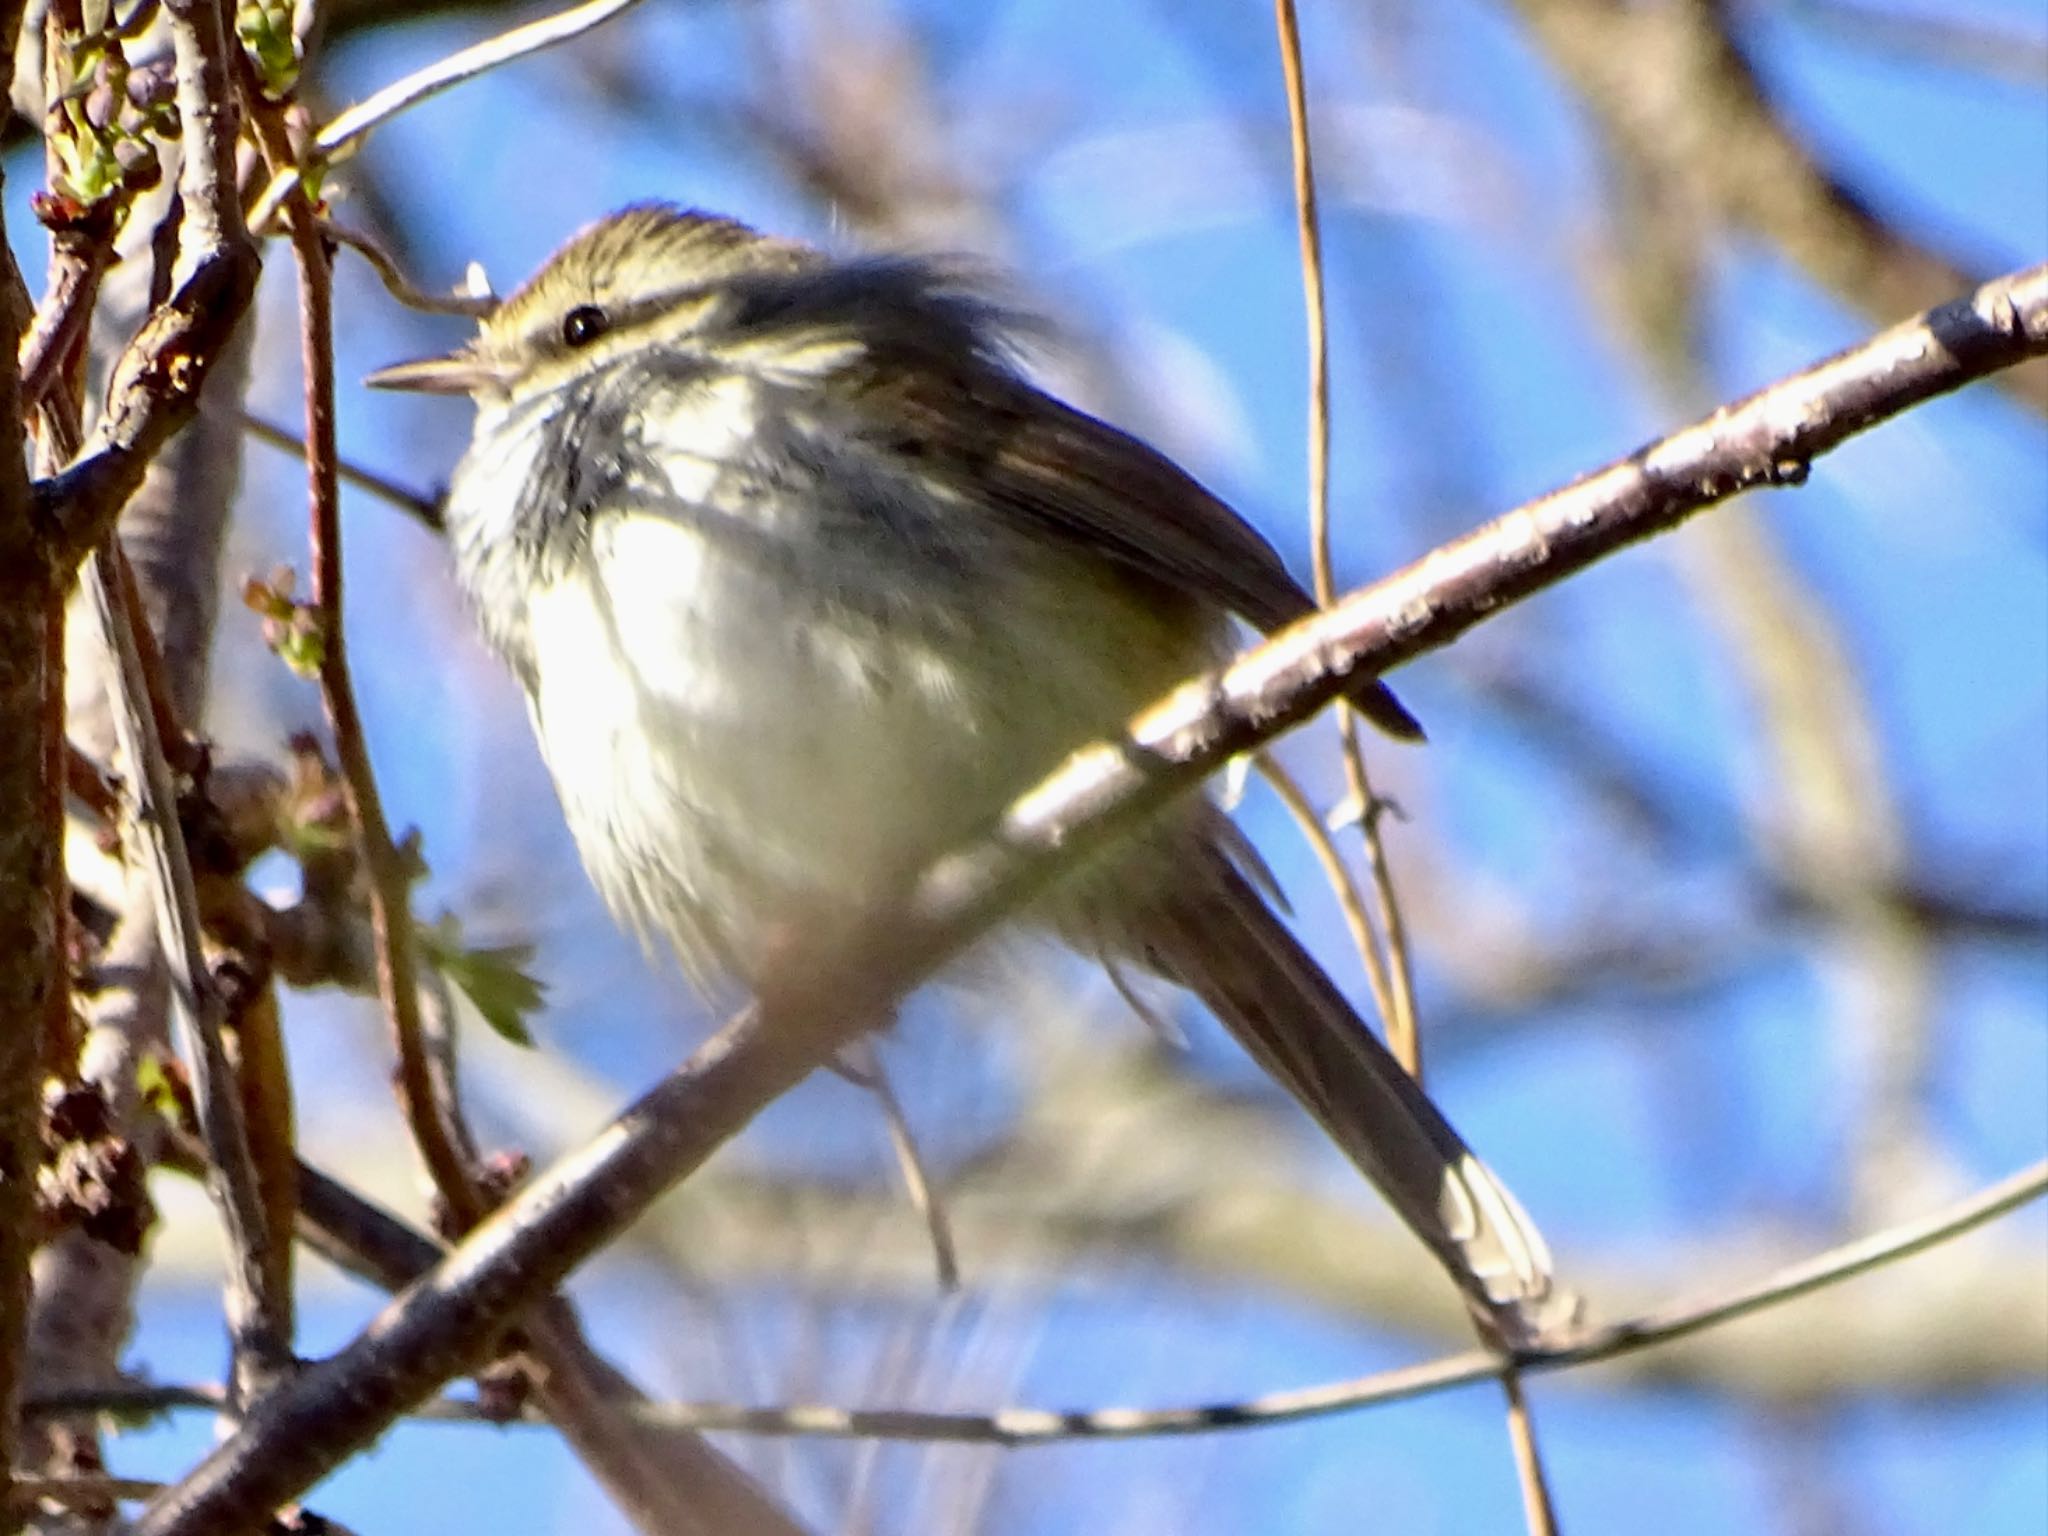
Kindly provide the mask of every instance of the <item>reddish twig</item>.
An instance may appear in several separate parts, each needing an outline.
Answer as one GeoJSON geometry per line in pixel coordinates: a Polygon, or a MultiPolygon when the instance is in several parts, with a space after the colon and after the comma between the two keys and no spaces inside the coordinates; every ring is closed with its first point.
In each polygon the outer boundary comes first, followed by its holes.
{"type": "MultiPolygon", "coordinates": [[[[466,1231],[487,1213],[451,1109],[439,1101],[423,1033],[419,1001],[420,965],[410,904],[413,864],[391,837],[354,692],[342,615],[343,581],[334,392],[332,253],[316,211],[301,189],[293,188],[284,205],[299,276],[300,332],[305,408],[304,454],[308,482],[310,597],[319,631],[318,681],[367,884],[379,995],[390,1029],[397,1066],[397,1091],[404,1118],[456,1231],[466,1231]]],[[[274,170],[291,164],[291,151],[281,123],[253,89],[244,92],[258,141],[274,170]]]]}

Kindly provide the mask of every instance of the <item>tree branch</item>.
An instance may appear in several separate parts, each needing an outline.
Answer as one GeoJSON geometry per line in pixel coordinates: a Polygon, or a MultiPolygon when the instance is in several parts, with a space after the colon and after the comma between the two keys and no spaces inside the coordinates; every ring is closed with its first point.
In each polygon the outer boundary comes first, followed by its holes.
{"type": "Polygon", "coordinates": [[[218,0],[163,0],[173,39],[184,150],[179,179],[184,215],[174,293],[146,319],[112,370],[106,408],[78,459],[61,473],[36,485],[38,510],[70,569],[105,536],[166,440],[195,414],[206,374],[239,324],[254,294],[262,260],[241,219],[234,172],[235,115],[218,0]]]}
{"type": "MultiPolygon", "coordinates": [[[[38,525],[21,437],[20,347],[29,316],[27,296],[0,225],[0,422],[8,426],[0,451],[0,804],[9,808],[0,825],[0,1522],[12,1504],[19,1404],[24,1385],[31,1258],[39,1237],[34,1197],[41,1158],[41,1090],[46,1040],[69,1008],[64,968],[61,852],[63,783],[61,581],[70,568],[55,556],[38,525]]],[[[17,0],[0,6],[0,76],[11,80],[23,5],[17,0]]]]}

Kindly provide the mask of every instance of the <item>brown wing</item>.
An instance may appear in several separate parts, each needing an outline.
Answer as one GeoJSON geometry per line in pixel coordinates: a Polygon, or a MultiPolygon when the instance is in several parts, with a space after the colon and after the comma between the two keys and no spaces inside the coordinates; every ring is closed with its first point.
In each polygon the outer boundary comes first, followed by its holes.
{"type": "MultiPolygon", "coordinates": [[[[1164,456],[1130,435],[993,369],[957,374],[940,384],[929,369],[905,369],[870,379],[870,391],[887,396],[888,408],[872,413],[901,435],[893,446],[951,470],[1000,510],[1119,562],[1141,576],[1234,613],[1268,634],[1314,611],[1313,598],[1291,575],[1272,546],[1236,512],[1164,456]]],[[[1401,739],[1421,739],[1421,727],[1385,686],[1372,680],[1353,691],[1352,702],[1381,729],[1401,739]]]]}

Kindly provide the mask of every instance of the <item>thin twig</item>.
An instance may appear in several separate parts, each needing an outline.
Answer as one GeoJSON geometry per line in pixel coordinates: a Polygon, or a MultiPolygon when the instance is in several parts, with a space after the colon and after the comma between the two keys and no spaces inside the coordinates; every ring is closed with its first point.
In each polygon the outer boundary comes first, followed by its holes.
{"type": "Polygon", "coordinates": [[[1519,1486],[1522,1494],[1525,1526],[1530,1536],[1557,1536],[1558,1523],[1531,1411],[1525,1395],[1522,1370],[1516,1365],[1502,1371],[1499,1379],[1507,1401],[1507,1419],[1519,1486]]]}
{"type": "MultiPolygon", "coordinates": [[[[669,1428],[770,1436],[1032,1446],[1067,1442],[1178,1437],[1284,1425],[1420,1398],[1501,1377],[1511,1366],[1489,1351],[1474,1350],[1372,1375],[1225,1403],[1168,1408],[1115,1408],[1073,1411],[1015,1408],[979,1413],[805,1405],[758,1407],[692,1402],[649,1404],[634,1417],[669,1428]]],[[[1774,1271],[1749,1285],[1677,1303],[1608,1327],[1574,1349],[1527,1357],[1517,1363],[1523,1372],[1561,1370],[1633,1355],[1796,1300],[1943,1245],[2048,1195],[2048,1160],[2042,1160],[1918,1221],[1904,1222],[1774,1271]]],[[[98,1411],[141,1414],[188,1409],[218,1412],[226,1398],[219,1386],[127,1383],[34,1394],[23,1405],[27,1417],[44,1418],[98,1411]]],[[[412,1418],[472,1422],[488,1416],[474,1402],[442,1396],[419,1405],[412,1418]]]]}
{"type": "Polygon", "coordinates": [[[147,690],[128,603],[121,590],[118,549],[108,546],[89,558],[85,580],[110,656],[110,707],[117,739],[131,770],[132,825],[154,883],[154,903],[181,1051],[191,1065],[196,1113],[208,1156],[209,1185],[229,1239],[225,1306],[233,1350],[236,1391],[244,1401],[256,1395],[291,1362],[289,1296],[279,1294],[261,1188],[221,1027],[224,1011],[204,959],[197,899],[179,819],[175,786],[146,702],[147,690]]]}
{"type": "Polygon", "coordinates": [[[184,151],[178,176],[183,218],[172,294],[153,310],[111,370],[106,406],[82,452],[64,472],[36,482],[37,507],[62,552],[75,562],[100,543],[166,440],[193,415],[206,374],[249,306],[261,260],[239,218],[234,175],[235,126],[218,0],[163,0],[173,44],[184,151]]]}
{"type": "MultiPolygon", "coordinates": [[[[1294,0],[1274,0],[1289,115],[1291,154],[1307,318],[1310,383],[1310,477],[1312,562],[1317,602],[1327,608],[1335,598],[1329,506],[1330,408],[1326,302],[1316,185],[1300,35],[1294,0]]],[[[1350,800],[1355,809],[1386,946],[1382,957],[1349,878],[1334,884],[1355,936],[1363,934],[1362,949],[1378,995],[1392,1053],[1419,1083],[1423,1075],[1422,1047],[1404,919],[1383,841],[1381,807],[1370,780],[1355,712],[1340,703],[1334,715],[1350,800]]],[[[1508,1423],[1530,1536],[1554,1536],[1556,1523],[1535,1431],[1515,1370],[1501,1377],[1508,1401],[1508,1423]]],[[[1319,857],[1338,862],[1334,843],[1311,838],[1319,857]]]]}
{"type": "Polygon", "coordinates": [[[13,1479],[11,1511],[0,1510],[0,1517],[10,1513],[17,1518],[32,1511],[37,1504],[47,1502],[72,1510],[91,1510],[119,1501],[138,1502],[153,1497],[167,1485],[157,1481],[100,1474],[74,1474],[63,1476],[43,1476],[17,1473],[13,1479]]]}
{"type": "MultiPolygon", "coordinates": [[[[442,515],[438,501],[397,481],[343,459],[337,459],[337,470],[342,481],[370,493],[411,516],[430,531],[438,533],[443,529],[442,515]]],[[[243,408],[237,415],[243,430],[256,441],[303,459],[307,451],[304,438],[243,408]]]]}
{"type": "Polygon", "coordinates": [[[1395,1010],[1389,1023],[1390,1046],[1408,1045],[1402,1064],[1420,1081],[1423,1067],[1422,1049],[1405,917],[1395,885],[1382,829],[1388,810],[1397,808],[1374,790],[1366,771],[1355,713],[1347,708],[1344,713],[1348,741],[1347,754],[1359,765],[1356,780],[1348,785],[1351,806],[1355,806],[1368,872],[1386,940],[1387,961],[1395,1010]]]}
{"type": "MultiPolygon", "coordinates": [[[[1431,553],[1402,571],[1287,628],[1221,671],[1191,682],[1140,715],[1119,739],[1083,749],[1013,804],[984,838],[932,866],[880,923],[795,952],[768,992],[592,1139],[520,1188],[493,1219],[382,1311],[351,1343],[269,1395],[227,1439],[137,1520],[134,1536],[200,1536],[254,1521],[326,1474],[444,1382],[484,1359],[517,1311],[543,1297],[797,1082],[888,1014],[898,996],[1010,913],[1230,761],[1309,719],[1353,683],[1447,643],[1510,605],[1749,487],[1803,481],[1811,460],[1878,422],[2048,349],[2048,264],[2000,279],[1770,387],[1431,553]]],[[[1497,1374],[1497,1360],[1482,1354],[1480,1374],[1497,1374]]]]}
{"type": "Polygon", "coordinates": [[[927,1228],[939,1288],[950,1294],[961,1284],[957,1249],[946,1207],[928,1172],[920,1148],[877,1049],[871,1040],[858,1042],[842,1056],[838,1069],[848,1080],[872,1095],[881,1109],[908,1198],[927,1228]]]}
{"type": "Polygon", "coordinates": [[[1507,1362],[1490,1351],[1474,1350],[1360,1378],[1223,1404],[1164,1409],[1112,1409],[1077,1412],[1025,1409],[975,1414],[806,1406],[794,1408],[748,1409],[716,1404],[675,1404],[660,1411],[672,1422],[704,1430],[841,1438],[872,1437],[917,1441],[988,1442],[1016,1446],[1072,1441],[1186,1436],[1304,1421],[1422,1397],[1496,1378],[1517,1366],[1524,1372],[1554,1370],[1609,1360],[1653,1348],[1795,1300],[1937,1247],[2048,1195],[2048,1160],[2040,1161],[1918,1221],[1901,1223],[1780,1269],[1749,1285],[1679,1302],[1601,1329],[1581,1346],[1507,1362]]]}
{"type": "MultiPolygon", "coordinates": [[[[1360,953],[1376,952],[1377,942],[1365,901],[1354,874],[1337,847],[1332,832],[1299,783],[1273,753],[1261,753],[1256,766],[1310,847],[1335,897],[1353,943],[1360,953]]],[[[1375,998],[1382,1006],[1382,1017],[1389,1017],[1385,999],[1375,998]]]]}
{"type": "MultiPolygon", "coordinates": [[[[488,1212],[452,1117],[438,1099],[420,1013],[420,965],[409,899],[414,870],[391,836],[353,687],[343,617],[343,580],[335,416],[331,249],[312,204],[295,182],[286,188],[288,226],[299,273],[300,333],[306,424],[304,445],[308,487],[310,598],[319,628],[318,682],[365,874],[380,997],[397,1057],[397,1090],[403,1116],[456,1232],[467,1231],[488,1212]]],[[[286,164],[291,150],[282,127],[255,90],[249,90],[250,120],[266,159],[274,169],[286,164]]]]}
{"type": "MultiPolygon", "coordinates": [[[[1289,118],[1291,156],[1308,335],[1310,528],[1312,572],[1317,603],[1327,607],[1336,596],[1330,525],[1330,402],[1326,300],[1318,204],[1298,22],[1293,0],[1274,0],[1289,118]]],[[[1375,795],[1365,760],[1355,711],[1341,704],[1334,715],[1350,801],[1355,807],[1381,919],[1384,948],[1367,923],[1358,946],[1394,1055],[1418,1082],[1422,1075],[1421,1048],[1405,929],[1384,850],[1375,795]]],[[[1348,878],[1338,890],[1341,904],[1352,886],[1348,878]]],[[[1362,930],[1353,925],[1355,942],[1362,930]]]]}
{"type": "Polygon", "coordinates": [[[325,169],[352,151],[365,135],[406,109],[492,69],[574,38],[638,4],[640,0],[590,0],[556,14],[513,28],[446,57],[387,86],[334,118],[313,137],[302,159],[278,168],[251,211],[250,226],[259,231],[267,230],[285,203],[302,185],[307,165],[325,169]]]}
{"type": "Polygon", "coordinates": [[[114,566],[136,647],[140,681],[145,691],[141,702],[150,717],[159,749],[174,772],[192,772],[203,755],[186,731],[177,713],[164,655],[145,608],[135,573],[119,540],[112,540],[104,547],[114,552],[114,566]]]}
{"type": "Polygon", "coordinates": [[[432,294],[415,286],[399,267],[395,259],[367,234],[341,225],[328,216],[322,219],[322,227],[329,238],[361,255],[394,298],[403,306],[420,312],[478,318],[487,315],[497,307],[498,299],[491,294],[432,294]]]}

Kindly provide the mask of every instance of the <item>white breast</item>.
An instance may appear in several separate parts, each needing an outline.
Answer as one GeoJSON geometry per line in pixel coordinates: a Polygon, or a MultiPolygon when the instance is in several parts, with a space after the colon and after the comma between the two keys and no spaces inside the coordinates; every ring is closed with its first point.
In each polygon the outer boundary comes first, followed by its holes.
{"type": "Polygon", "coordinates": [[[675,404],[682,408],[639,418],[640,431],[658,435],[663,470],[670,494],[683,502],[709,504],[720,476],[757,438],[761,389],[754,379],[736,372],[695,381],[675,404]]]}
{"type": "Polygon", "coordinates": [[[539,740],[588,869],[613,910],[647,936],[667,938],[695,973],[736,965],[744,981],[793,929],[894,894],[894,883],[967,835],[1073,746],[1119,726],[1132,708],[1203,659],[1205,639],[1136,605],[1113,569],[954,501],[922,495],[861,451],[830,457],[831,433],[764,404],[759,380],[693,380],[679,396],[632,419],[640,456],[623,455],[618,500],[551,528],[511,528],[483,486],[484,442],[473,454],[457,557],[495,639],[527,678],[539,740]]]}
{"type": "Polygon", "coordinates": [[[953,666],[916,635],[882,634],[834,609],[827,592],[723,547],[719,532],[669,517],[612,515],[594,525],[591,558],[527,600],[535,727],[586,864],[611,907],[647,935],[669,937],[693,970],[752,951],[758,936],[814,907],[858,903],[935,842],[950,841],[987,794],[975,765],[987,752],[953,666]]]}

